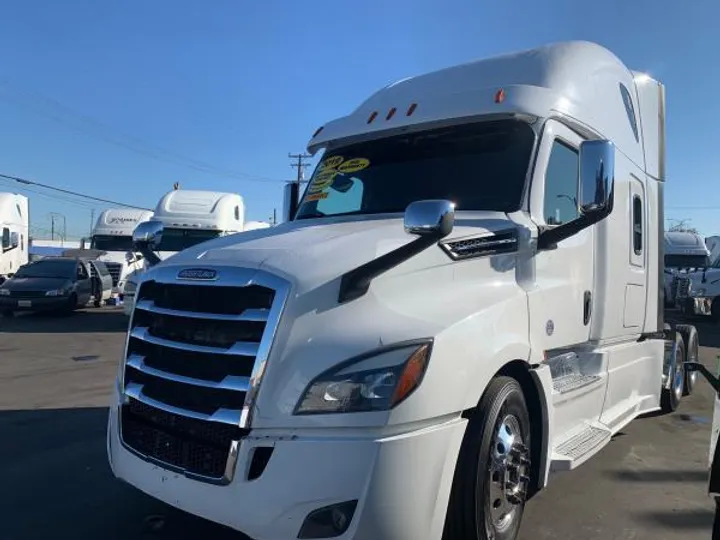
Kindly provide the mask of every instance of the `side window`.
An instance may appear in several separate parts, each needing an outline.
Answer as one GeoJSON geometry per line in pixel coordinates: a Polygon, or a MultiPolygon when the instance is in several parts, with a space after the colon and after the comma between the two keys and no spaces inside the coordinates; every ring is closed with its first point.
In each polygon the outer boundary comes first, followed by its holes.
{"type": "Polygon", "coordinates": [[[2,248],[4,251],[10,249],[11,243],[10,236],[10,232],[9,228],[5,227],[2,230],[2,248]]]}
{"type": "Polygon", "coordinates": [[[639,141],[639,136],[638,129],[635,112],[632,99],[630,93],[623,83],[619,83],[621,96],[624,104],[630,125],[634,135],[636,141],[639,141]]]}
{"type": "Polygon", "coordinates": [[[632,210],[633,214],[632,219],[633,226],[632,235],[633,248],[635,255],[642,255],[643,249],[643,210],[641,198],[637,195],[633,195],[633,199],[632,210]]]}
{"type": "Polygon", "coordinates": [[[577,151],[559,140],[555,140],[552,147],[545,176],[544,217],[547,225],[559,225],[573,220],[579,217],[578,203],[579,187],[579,156],[577,151]]]}
{"type": "Polygon", "coordinates": [[[336,214],[341,213],[354,212],[362,209],[364,187],[362,181],[357,178],[351,178],[351,184],[347,183],[342,187],[350,186],[342,191],[331,188],[317,194],[319,199],[316,207],[319,212],[336,214]]]}
{"type": "Polygon", "coordinates": [[[234,211],[235,220],[240,220],[240,215],[239,206],[235,206],[234,211]]]}

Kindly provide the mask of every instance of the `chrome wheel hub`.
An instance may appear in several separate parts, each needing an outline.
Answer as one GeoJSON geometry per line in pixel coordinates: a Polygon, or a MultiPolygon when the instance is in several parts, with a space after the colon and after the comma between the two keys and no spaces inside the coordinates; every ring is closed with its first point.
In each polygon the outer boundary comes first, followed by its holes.
{"type": "Polygon", "coordinates": [[[528,490],[530,469],[530,458],[529,451],[522,438],[519,421],[513,415],[508,415],[501,420],[495,433],[491,454],[489,476],[486,503],[489,515],[496,530],[503,530],[512,522],[517,506],[525,502],[528,490]]]}

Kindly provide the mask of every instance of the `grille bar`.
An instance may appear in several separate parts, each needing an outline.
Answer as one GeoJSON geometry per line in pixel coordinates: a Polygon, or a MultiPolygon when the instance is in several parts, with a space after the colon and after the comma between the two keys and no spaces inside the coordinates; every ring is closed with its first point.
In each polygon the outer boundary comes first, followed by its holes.
{"type": "Polygon", "coordinates": [[[176,316],[204,319],[231,321],[267,322],[269,314],[269,310],[265,309],[247,309],[242,313],[238,315],[230,314],[195,312],[183,311],[174,309],[159,307],[153,301],[147,300],[142,300],[136,304],[135,308],[163,315],[176,316]]]}
{"type": "Polygon", "coordinates": [[[126,360],[126,365],[149,375],[176,382],[202,387],[245,392],[249,391],[250,381],[249,377],[227,376],[220,382],[209,381],[180,375],[171,373],[151,367],[146,364],[143,356],[133,354],[126,360]]]}
{"type": "Polygon", "coordinates": [[[290,291],[290,282],[261,270],[211,265],[218,277],[212,281],[185,281],[178,278],[181,266],[158,266],[145,273],[138,287],[126,345],[124,366],[118,381],[124,398],[119,428],[122,444],[141,458],[171,470],[178,470],[187,477],[211,483],[226,483],[232,480],[240,444],[250,429],[255,404],[279,321],[290,291]]]}
{"type": "Polygon", "coordinates": [[[154,345],[171,348],[213,354],[223,354],[249,356],[256,356],[259,345],[258,343],[244,342],[237,342],[228,349],[173,341],[157,337],[150,334],[148,327],[134,327],[130,333],[131,337],[147,342],[154,345]]]}
{"type": "Polygon", "coordinates": [[[209,414],[205,414],[181,408],[166,404],[151,398],[143,394],[143,386],[136,383],[128,383],[125,387],[124,393],[128,397],[136,400],[144,404],[169,413],[208,422],[215,422],[235,426],[239,425],[242,412],[238,410],[218,409],[215,413],[209,414]]]}

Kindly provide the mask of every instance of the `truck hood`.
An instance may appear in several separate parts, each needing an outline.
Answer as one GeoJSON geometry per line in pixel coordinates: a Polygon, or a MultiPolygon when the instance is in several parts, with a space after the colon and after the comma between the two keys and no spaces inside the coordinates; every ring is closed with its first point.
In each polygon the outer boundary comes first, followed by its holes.
{"type": "MultiPolygon", "coordinates": [[[[374,219],[362,216],[353,218],[302,220],[283,224],[275,227],[250,231],[211,240],[168,257],[159,265],[235,265],[266,270],[291,281],[297,296],[341,276],[348,271],[418,238],[405,233],[402,218],[385,216],[374,219]]],[[[457,219],[453,232],[446,240],[518,227],[504,213],[484,212],[457,219]]],[[[453,262],[440,250],[431,248],[387,273],[411,272],[453,262]]]]}
{"type": "MultiPolygon", "coordinates": [[[[341,362],[383,346],[414,339],[434,338],[438,344],[447,337],[462,351],[465,347],[464,339],[483,340],[494,330],[486,321],[516,319],[518,335],[504,336],[497,343],[527,341],[527,295],[518,278],[524,267],[517,253],[480,257],[465,261],[454,261],[440,248],[432,246],[373,280],[368,293],[354,300],[338,304],[340,277],[347,272],[415,239],[404,232],[402,219],[396,215],[375,218],[306,220],[215,239],[185,250],[156,265],[142,276],[148,280],[159,268],[231,266],[260,269],[286,279],[292,287],[279,325],[275,330],[270,356],[257,399],[253,424],[256,428],[308,425],[328,420],[310,415],[302,418],[293,415],[293,410],[309,381],[341,362]]],[[[514,228],[523,239],[530,230],[499,213],[484,213],[479,215],[456,217],[455,229],[445,241],[514,228]]],[[[453,373],[464,376],[462,370],[453,373]]]]}

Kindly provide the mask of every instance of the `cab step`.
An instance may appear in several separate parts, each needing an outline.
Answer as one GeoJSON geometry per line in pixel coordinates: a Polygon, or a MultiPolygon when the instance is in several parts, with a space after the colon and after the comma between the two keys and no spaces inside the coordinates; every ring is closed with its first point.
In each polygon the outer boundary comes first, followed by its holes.
{"type": "Polygon", "coordinates": [[[555,393],[564,394],[575,391],[601,380],[600,375],[594,375],[578,373],[571,374],[565,375],[553,379],[553,390],[555,393]]]}
{"type": "Polygon", "coordinates": [[[607,428],[597,423],[593,423],[566,439],[560,442],[553,449],[551,469],[555,471],[564,470],[571,470],[577,467],[593,456],[598,452],[611,440],[612,432],[607,428]]]}

